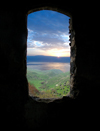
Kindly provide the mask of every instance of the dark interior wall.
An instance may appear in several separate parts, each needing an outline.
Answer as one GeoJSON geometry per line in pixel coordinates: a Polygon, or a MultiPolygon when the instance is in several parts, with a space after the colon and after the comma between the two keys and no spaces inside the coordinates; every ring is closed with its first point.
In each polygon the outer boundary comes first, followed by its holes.
{"type": "Polygon", "coordinates": [[[1,116],[2,114],[3,112],[3,118],[1,117],[2,118],[1,122],[4,118],[4,120],[9,121],[9,118],[11,118],[11,122],[10,123],[14,122],[14,119],[16,122],[19,116],[20,120],[22,115],[23,110],[23,106],[28,96],[28,89],[26,75],[26,51],[27,33],[27,19],[26,14],[24,14],[20,12],[11,11],[7,10],[9,11],[4,11],[0,12],[0,63],[0,91],[1,107],[2,111],[1,111],[1,116]]]}
{"type": "Polygon", "coordinates": [[[99,99],[100,76],[99,65],[99,39],[97,43],[96,41],[97,35],[95,26],[97,22],[95,18],[96,13],[92,11],[92,5],[90,6],[86,4],[82,4],[83,6],[79,5],[69,2],[62,2],[57,3],[45,2],[42,1],[35,4],[31,2],[25,3],[24,6],[19,5],[15,7],[8,6],[7,8],[0,9],[0,57],[1,61],[0,66],[0,91],[1,109],[0,113],[1,117],[1,125],[6,128],[5,124],[10,128],[13,126],[20,128],[22,127],[23,129],[46,128],[45,126],[48,126],[48,129],[56,127],[57,130],[60,127],[65,128],[66,124],[68,129],[74,128],[73,129],[77,128],[77,124],[84,128],[89,128],[94,125],[94,120],[98,113],[99,99]],[[71,69],[71,76],[72,86],[73,90],[71,92],[76,98],[70,97],[65,97],[61,100],[56,100],[51,103],[38,102],[34,100],[28,96],[28,86],[26,76],[26,61],[27,39],[27,14],[32,11],[41,9],[41,7],[47,9],[51,9],[52,8],[57,11],[63,12],[71,16],[72,20],[72,32],[74,32],[75,39],[73,44],[71,46],[72,51],[71,52],[73,59],[71,65],[76,67],[71,69]],[[92,108],[95,107],[95,110],[92,108]]]}
{"type": "Polygon", "coordinates": [[[93,95],[96,95],[96,97],[99,95],[95,94],[94,93],[96,89],[98,90],[99,85],[100,87],[100,83],[99,78],[100,80],[99,69],[98,71],[99,67],[99,48],[97,48],[97,45],[99,45],[99,42],[96,46],[97,35],[95,32],[96,32],[96,28],[95,27],[96,21],[94,17],[95,16],[95,12],[92,12],[92,7],[88,7],[84,9],[86,10],[82,10],[81,15],[75,15],[79,13],[77,12],[73,17],[73,24],[75,32],[75,36],[76,52],[76,64],[77,70],[76,77],[75,82],[76,80],[76,86],[77,88],[80,92],[78,98],[79,96],[79,99],[89,100],[93,98],[93,95]]]}

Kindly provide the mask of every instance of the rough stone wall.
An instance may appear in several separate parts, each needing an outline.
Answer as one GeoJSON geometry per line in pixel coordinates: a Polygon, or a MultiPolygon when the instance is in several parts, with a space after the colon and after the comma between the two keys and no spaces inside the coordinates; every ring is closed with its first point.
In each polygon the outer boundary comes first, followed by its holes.
{"type": "Polygon", "coordinates": [[[1,120],[2,122],[4,118],[5,124],[8,120],[9,123],[9,118],[11,118],[10,124],[11,123],[12,123],[16,125],[16,122],[22,119],[22,113],[24,109],[24,104],[27,99],[28,95],[28,89],[26,75],[26,51],[27,33],[27,22],[26,24],[27,19],[26,15],[20,12],[13,11],[15,12],[9,11],[3,11],[1,12],[0,13],[0,63],[0,91],[1,107],[2,111],[0,112],[2,117],[1,116],[1,120]],[[5,111],[4,112],[4,113],[1,112],[5,111]]]}
{"type": "Polygon", "coordinates": [[[77,96],[79,92],[79,91],[76,86],[76,83],[75,78],[77,69],[76,64],[76,51],[75,36],[75,32],[73,28],[72,19],[70,19],[69,22],[69,28],[70,40],[69,38],[70,42],[69,45],[71,46],[70,49],[70,60],[71,58],[70,63],[70,97],[73,98],[77,97],[77,96]]]}
{"type": "Polygon", "coordinates": [[[14,127],[16,128],[31,129],[39,128],[42,129],[55,129],[53,128],[60,129],[58,128],[65,129],[77,129],[79,128],[92,130],[94,125],[96,131],[97,124],[95,126],[94,119],[96,122],[99,108],[99,93],[100,81],[99,60],[100,62],[99,55],[99,40],[96,44],[96,31],[93,25],[96,25],[97,21],[91,18],[96,15],[97,12],[93,14],[92,7],[88,6],[85,4],[78,6],[69,2],[68,2],[66,6],[66,2],[67,1],[58,3],[44,2],[41,3],[33,4],[29,2],[23,6],[15,6],[18,7],[14,9],[9,8],[5,8],[5,10],[0,8],[0,61],[1,59],[0,68],[0,95],[1,105],[0,112],[1,128],[6,128],[10,129],[14,127]],[[27,38],[27,15],[30,10],[36,10],[42,7],[48,10],[48,7],[52,8],[59,11],[71,14],[70,30],[71,34],[71,71],[70,69],[71,75],[71,97],[64,97],[63,99],[54,101],[49,103],[42,102],[38,102],[34,100],[28,96],[28,86],[26,76],[26,56],[27,42],[26,44],[27,38]],[[72,5],[68,7],[67,5],[72,5]]]}
{"type": "MultiPolygon", "coordinates": [[[[88,10],[88,6],[85,10],[85,12],[81,12],[81,16],[80,14],[79,16],[77,11],[76,13],[77,15],[74,15],[73,18],[73,27],[75,31],[75,36],[76,54],[76,64],[77,70],[75,79],[76,83],[77,90],[79,90],[80,94],[79,92],[78,98],[81,99],[88,101],[88,100],[93,99],[93,95],[94,96],[97,98],[98,95],[95,94],[96,89],[98,90],[99,84],[100,86],[100,80],[99,82],[100,77],[99,72],[99,67],[98,62],[99,64],[99,57],[98,59],[99,54],[99,50],[96,46],[96,40],[95,38],[97,37],[95,33],[96,30],[95,25],[95,19],[91,19],[94,14],[95,13],[91,13],[91,10],[88,10]]],[[[96,93],[98,94],[97,92],[96,93]]]]}

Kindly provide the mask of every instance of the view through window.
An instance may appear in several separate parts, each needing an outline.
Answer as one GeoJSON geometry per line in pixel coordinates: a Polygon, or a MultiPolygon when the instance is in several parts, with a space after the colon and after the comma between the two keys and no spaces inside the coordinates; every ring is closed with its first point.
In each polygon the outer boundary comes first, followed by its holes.
{"type": "Polygon", "coordinates": [[[58,98],[69,95],[70,89],[70,56],[69,37],[69,27],[68,29],[69,23],[69,17],[65,15],[55,11],[47,10],[42,10],[29,14],[28,17],[28,22],[27,26],[28,30],[27,47],[27,76],[29,87],[29,92],[30,96],[32,96],[42,98],[58,98]]]}

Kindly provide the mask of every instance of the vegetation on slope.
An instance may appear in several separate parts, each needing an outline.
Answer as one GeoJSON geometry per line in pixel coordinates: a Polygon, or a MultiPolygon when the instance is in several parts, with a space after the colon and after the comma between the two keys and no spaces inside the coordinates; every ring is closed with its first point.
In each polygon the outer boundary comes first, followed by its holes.
{"type": "Polygon", "coordinates": [[[56,98],[65,96],[69,93],[70,89],[69,82],[70,76],[69,72],[63,73],[61,70],[55,69],[43,71],[38,70],[28,69],[27,72],[27,76],[29,84],[30,82],[29,87],[29,91],[30,95],[36,96],[42,98],[56,98]]]}

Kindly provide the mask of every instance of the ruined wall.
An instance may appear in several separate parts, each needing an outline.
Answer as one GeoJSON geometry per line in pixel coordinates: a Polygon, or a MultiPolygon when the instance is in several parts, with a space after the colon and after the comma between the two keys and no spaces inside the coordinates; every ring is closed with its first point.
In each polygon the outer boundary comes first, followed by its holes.
{"type": "MultiPolygon", "coordinates": [[[[0,12],[0,63],[0,93],[1,105],[1,109],[2,111],[0,112],[2,117],[1,116],[1,120],[2,122],[4,119],[4,123],[9,122],[9,117],[11,119],[10,123],[11,123],[16,124],[19,119],[21,120],[22,118],[22,114],[24,106],[24,104],[28,96],[28,89],[26,75],[26,51],[27,33],[27,22],[26,24],[27,19],[26,15],[20,12],[13,11],[15,12],[9,11],[4,11],[0,12]]],[[[10,124],[8,125],[11,126],[10,124]]]]}
{"type": "Polygon", "coordinates": [[[99,71],[99,66],[98,64],[99,60],[98,58],[99,54],[99,50],[96,46],[96,40],[95,38],[97,37],[95,33],[96,29],[95,26],[95,22],[96,22],[94,18],[91,18],[95,15],[94,14],[93,12],[92,14],[90,9],[89,11],[87,6],[84,13],[84,9],[83,12],[82,11],[81,15],[74,15],[73,20],[73,27],[75,31],[75,35],[76,53],[76,63],[77,71],[75,80],[76,82],[76,86],[80,93],[79,92],[79,96],[78,94],[79,99],[83,99],[85,101],[86,99],[86,101],[94,99],[93,96],[95,96],[97,98],[98,95],[93,93],[97,90],[100,84],[99,78],[100,80],[99,71]]]}
{"type": "Polygon", "coordinates": [[[0,118],[2,127],[14,128],[13,127],[26,129],[45,128],[51,129],[55,127],[57,129],[61,128],[62,129],[76,129],[78,124],[80,128],[84,129],[89,128],[94,125],[95,129],[97,127],[94,123],[94,120],[98,112],[99,92],[100,82],[99,61],[99,43],[94,42],[96,37],[94,25],[96,25],[95,19],[92,19],[95,13],[91,13],[92,7],[84,5],[78,6],[69,2],[68,2],[66,6],[66,0],[65,3],[62,2],[54,4],[55,3],[48,2],[33,4],[29,2],[23,6],[20,5],[14,8],[5,8],[5,10],[1,8],[0,15],[0,61],[1,59],[0,68],[0,95],[1,105],[0,118]],[[71,90],[71,97],[65,97],[60,100],[55,100],[54,102],[48,103],[43,102],[38,102],[34,100],[28,96],[28,86],[26,76],[26,58],[27,42],[26,44],[27,38],[27,14],[31,11],[41,9],[41,7],[47,9],[54,9],[65,13],[71,16],[70,30],[71,34],[71,90]],[[95,110],[92,108],[95,107],[95,110]]]}
{"type": "Polygon", "coordinates": [[[76,50],[77,48],[75,42],[75,30],[73,28],[73,20],[72,17],[69,21],[69,32],[70,36],[69,34],[70,40],[69,38],[70,42],[69,44],[70,46],[70,97],[73,98],[77,97],[77,96],[79,92],[79,91],[76,86],[76,82],[75,79],[77,71],[76,62],[76,50]]]}

